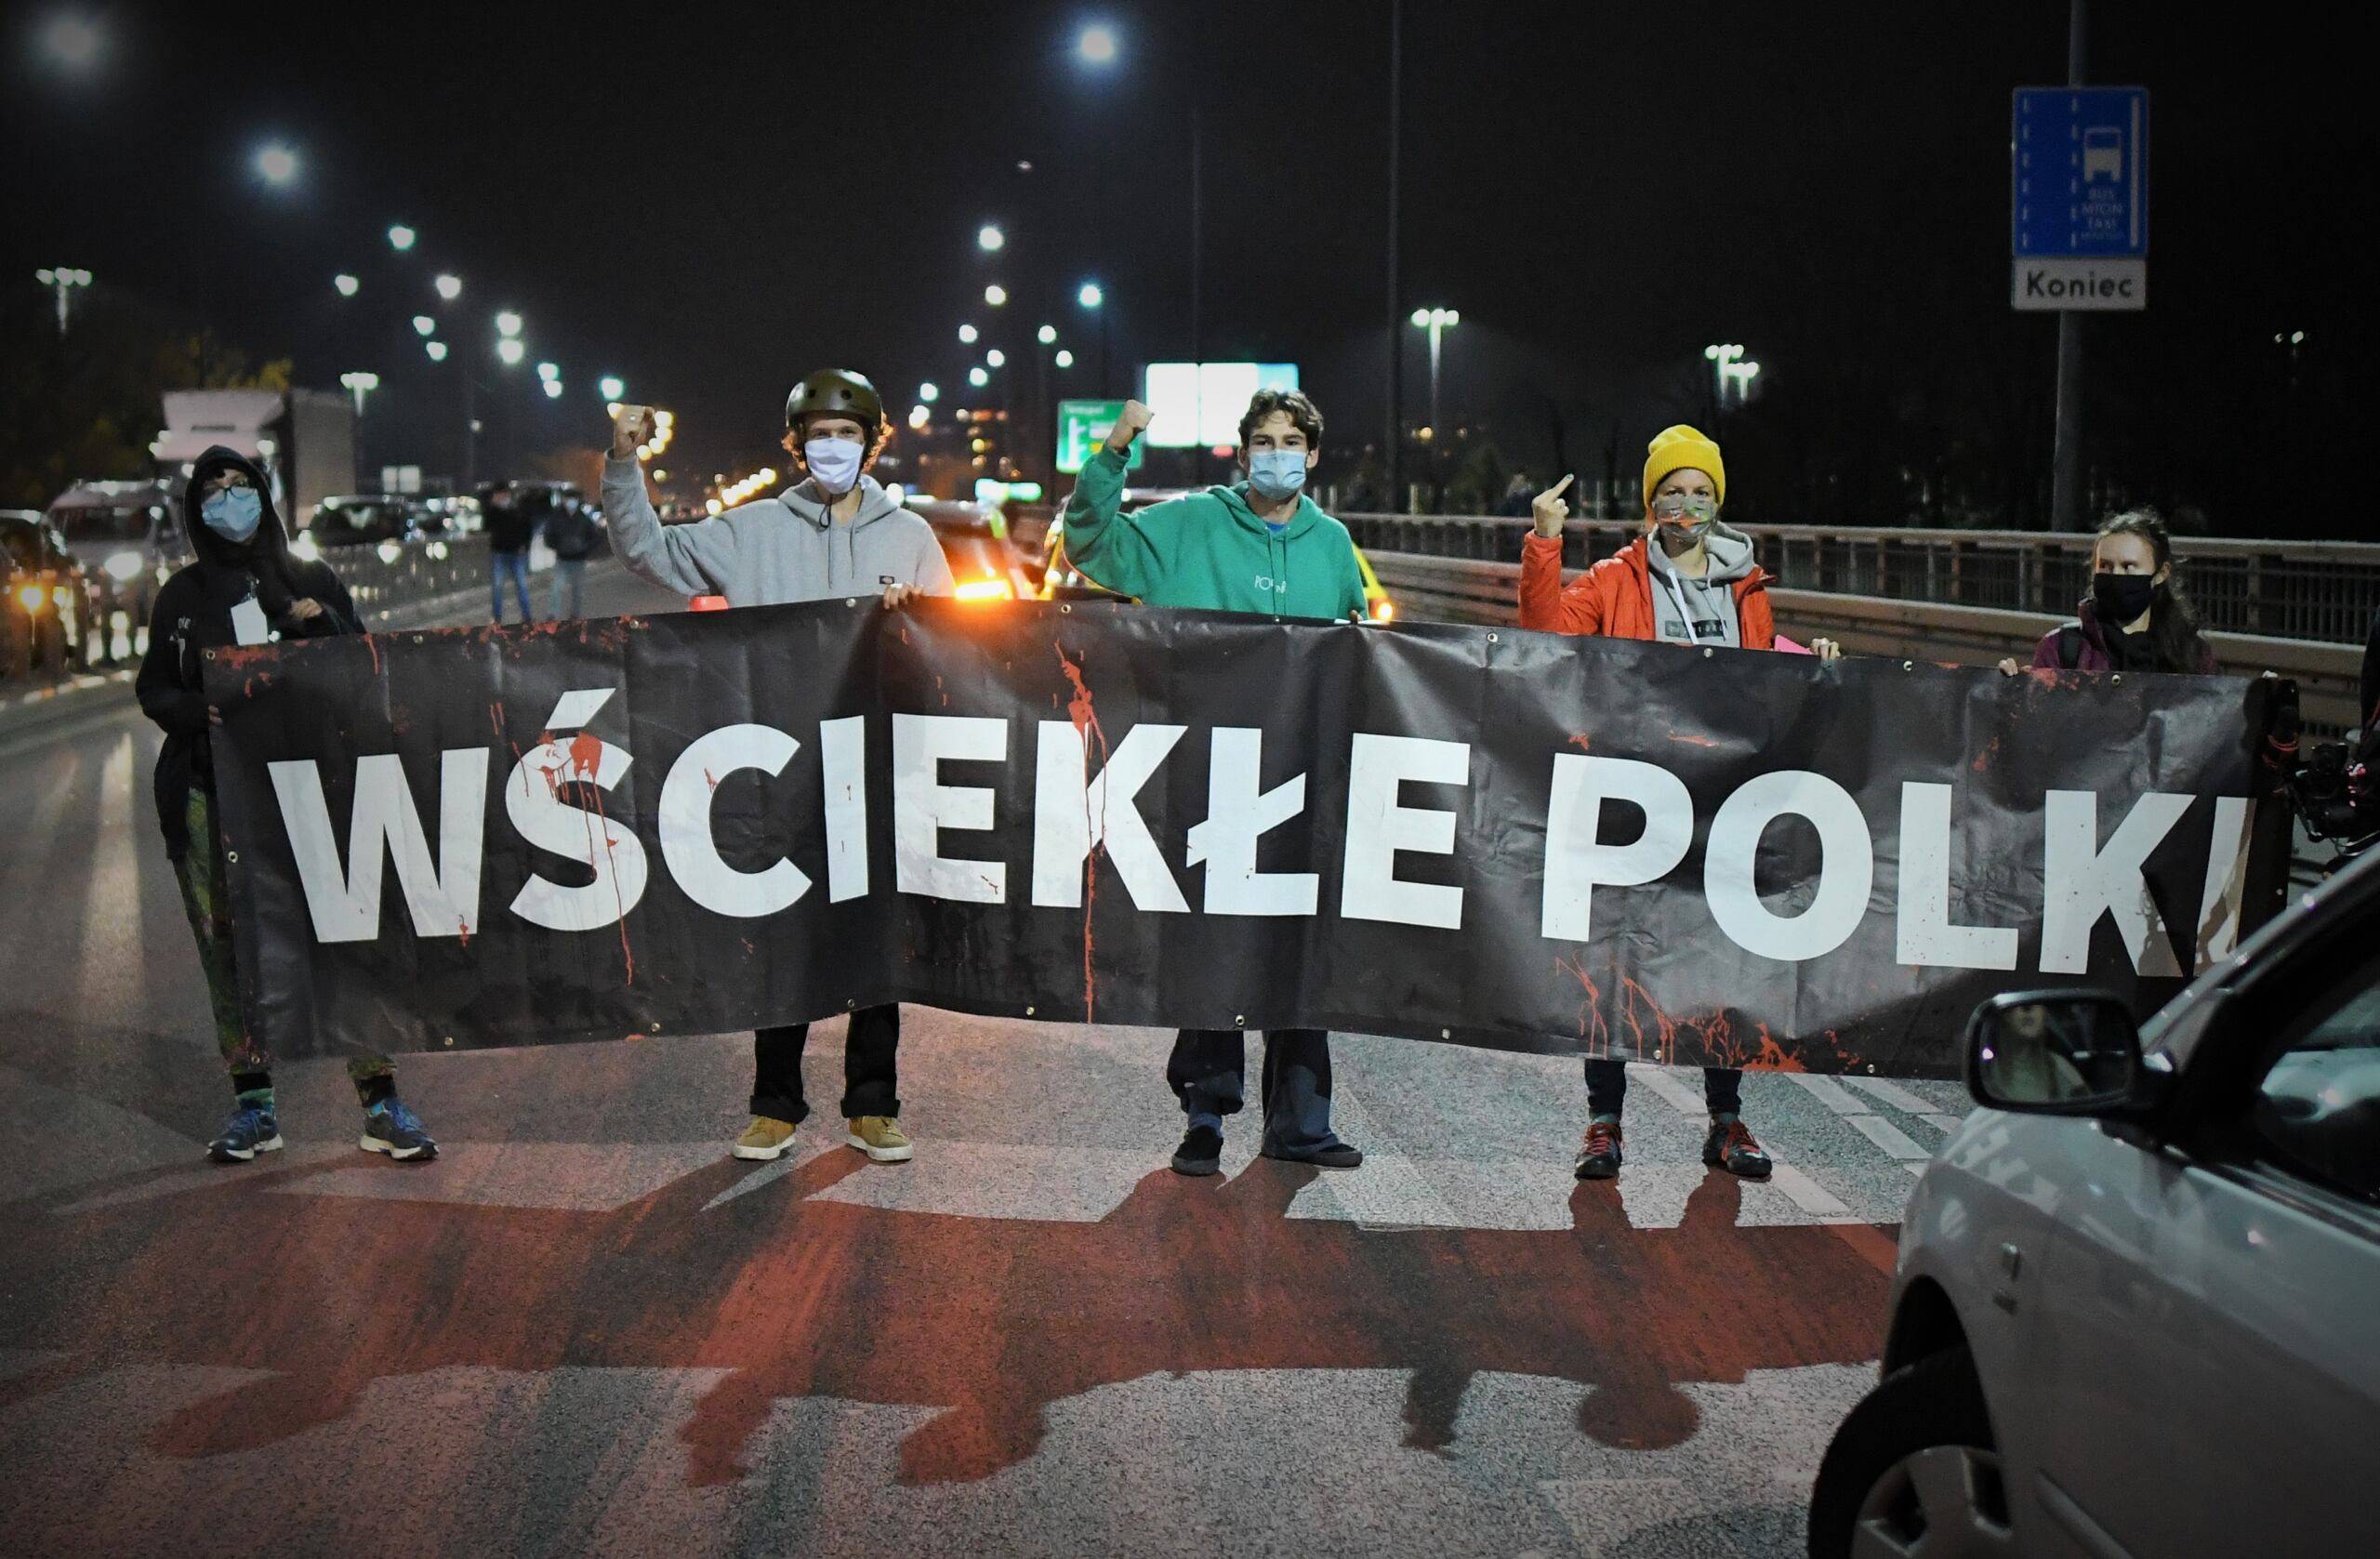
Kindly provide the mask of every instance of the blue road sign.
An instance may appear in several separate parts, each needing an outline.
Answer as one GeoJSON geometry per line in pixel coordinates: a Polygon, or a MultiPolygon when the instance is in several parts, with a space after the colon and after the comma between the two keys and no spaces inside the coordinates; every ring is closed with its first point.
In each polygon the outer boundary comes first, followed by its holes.
{"type": "Polygon", "coordinates": [[[2016,258],[2139,258],[2148,253],[2149,224],[2148,149],[2149,92],[2141,87],[2018,88],[2014,95],[2012,162],[2012,249],[2016,258]]]}

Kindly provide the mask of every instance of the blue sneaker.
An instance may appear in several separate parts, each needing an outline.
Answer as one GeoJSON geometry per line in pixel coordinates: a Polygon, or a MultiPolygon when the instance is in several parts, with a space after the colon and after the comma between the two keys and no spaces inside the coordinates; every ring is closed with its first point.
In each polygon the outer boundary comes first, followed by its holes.
{"type": "Polygon", "coordinates": [[[252,1161],[259,1152],[278,1151],[284,1145],[277,1126],[277,1117],[272,1110],[242,1103],[228,1118],[217,1138],[207,1145],[208,1157],[218,1164],[252,1161]]]}
{"type": "Polygon", "coordinates": [[[437,1145],[416,1115],[394,1096],[366,1109],[366,1125],[358,1145],[362,1150],[384,1154],[397,1160],[429,1159],[436,1156],[437,1145]]]}

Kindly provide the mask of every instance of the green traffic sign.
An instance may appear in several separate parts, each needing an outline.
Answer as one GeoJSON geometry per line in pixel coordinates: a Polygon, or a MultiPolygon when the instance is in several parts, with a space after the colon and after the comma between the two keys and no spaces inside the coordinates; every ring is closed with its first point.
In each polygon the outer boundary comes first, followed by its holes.
{"type": "MultiPolygon", "coordinates": [[[[1088,457],[1104,443],[1127,403],[1121,400],[1065,400],[1059,403],[1055,457],[1057,469],[1064,474],[1078,473],[1088,457]]],[[[1136,441],[1130,449],[1127,463],[1128,469],[1139,469],[1145,462],[1145,441],[1136,441]]]]}

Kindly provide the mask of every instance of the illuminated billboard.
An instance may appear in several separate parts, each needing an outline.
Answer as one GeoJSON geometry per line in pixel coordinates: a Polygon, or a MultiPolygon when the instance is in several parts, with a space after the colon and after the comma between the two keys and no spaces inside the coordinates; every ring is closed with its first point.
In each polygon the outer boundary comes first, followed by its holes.
{"type": "Polygon", "coordinates": [[[1299,389],[1298,367],[1293,363],[1156,363],[1146,366],[1143,399],[1154,414],[1144,440],[1157,447],[1236,446],[1239,422],[1254,394],[1261,389],[1299,389]]]}

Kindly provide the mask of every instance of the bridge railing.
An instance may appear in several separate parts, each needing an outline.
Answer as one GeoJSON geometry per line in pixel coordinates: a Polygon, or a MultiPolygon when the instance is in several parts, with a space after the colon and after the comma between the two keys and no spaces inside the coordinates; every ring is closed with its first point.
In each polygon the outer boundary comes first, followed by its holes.
{"type": "MultiPolygon", "coordinates": [[[[1759,560],[1783,588],[2069,616],[2089,588],[2090,535],[2019,532],[1748,525],[1759,560]]],[[[2209,631],[2360,645],[2380,605],[2380,544],[2221,538],[2176,538],[2177,571],[2209,631]]],[[[1357,514],[1341,516],[1363,548],[1414,556],[1517,562],[1528,521],[1498,517],[1357,514]]],[[[1564,542],[1565,567],[1580,568],[1628,543],[1636,525],[1595,522],[1570,526],[1564,542]]]]}

